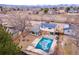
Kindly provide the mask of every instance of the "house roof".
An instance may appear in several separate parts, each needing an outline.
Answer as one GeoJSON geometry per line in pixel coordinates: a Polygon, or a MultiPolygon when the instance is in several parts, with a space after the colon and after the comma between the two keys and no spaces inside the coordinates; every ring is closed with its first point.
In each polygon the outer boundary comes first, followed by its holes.
{"type": "Polygon", "coordinates": [[[64,30],[69,30],[70,29],[70,25],[68,24],[64,24],[64,30]]]}
{"type": "Polygon", "coordinates": [[[41,28],[55,28],[56,26],[56,24],[52,24],[46,23],[42,23],[41,26],[41,28]]]}
{"type": "Polygon", "coordinates": [[[70,30],[70,28],[64,28],[64,30],[70,30]]]}

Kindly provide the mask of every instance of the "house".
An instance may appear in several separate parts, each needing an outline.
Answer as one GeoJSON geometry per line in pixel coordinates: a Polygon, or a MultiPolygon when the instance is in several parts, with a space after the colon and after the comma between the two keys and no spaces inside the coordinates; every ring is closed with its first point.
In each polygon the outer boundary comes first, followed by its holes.
{"type": "Polygon", "coordinates": [[[54,10],[50,10],[49,9],[48,14],[53,15],[57,14],[58,13],[54,10]]]}
{"type": "Polygon", "coordinates": [[[32,10],[32,14],[39,14],[39,10],[32,10]]]}
{"type": "Polygon", "coordinates": [[[68,24],[64,24],[64,29],[70,28],[70,25],[68,24]]]}
{"type": "Polygon", "coordinates": [[[64,8],[63,10],[61,10],[57,11],[61,14],[64,14],[65,12],[64,8]]]}
{"type": "Polygon", "coordinates": [[[2,25],[7,29],[5,30],[13,35],[13,37],[17,35],[18,35],[19,30],[18,32],[17,28],[16,30],[14,26],[10,26],[12,25],[9,23],[10,22],[6,20],[8,19],[3,19],[2,21],[2,25]]]}
{"type": "Polygon", "coordinates": [[[42,32],[42,34],[51,34],[49,33],[53,34],[53,31],[54,33],[57,25],[55,24],[46,23],[42,23],[40,27],[40,29],[42,32]]]}
{"type": "Polygon", "coordinates": [[[71,28],[70,25],[71,24],[64,24],[64,34],[71,35],[75,34],[74,33],[71,28]]]}
{"type": "Polygon", "coordinates": [[[78,13],[79,11],[79,10],[70,9],[68,12],[71,13],[78,13]]]}
{"type": "Polygon", "coordinates": [[[39,15],[44,15],[44,11],[39,11],[39,15]]]}

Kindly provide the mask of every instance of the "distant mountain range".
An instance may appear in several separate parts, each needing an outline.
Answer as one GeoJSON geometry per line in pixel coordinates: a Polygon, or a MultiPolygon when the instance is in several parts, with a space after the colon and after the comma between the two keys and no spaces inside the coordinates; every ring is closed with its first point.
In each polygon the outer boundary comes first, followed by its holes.
{"type": "Polygon", "coordinates": [[[10,7],[17,8],[15,7],[22,8],[47,8],[60,7],[64,7],[73,6],[77,6],[78,8],[79,4],[65,4],[53,5],[12,5],[0,4],[0,6],[5,7],[10,7]]]}

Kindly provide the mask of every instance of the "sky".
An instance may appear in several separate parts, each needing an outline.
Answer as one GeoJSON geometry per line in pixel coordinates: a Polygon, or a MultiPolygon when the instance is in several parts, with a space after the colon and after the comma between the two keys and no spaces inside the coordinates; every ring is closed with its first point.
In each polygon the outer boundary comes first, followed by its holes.
{"type": "Polygon", "coordinates": [[[4,4],[15,5],[52,5],[65,4],[79,4],[79,0],[0,0],[0,4],[4,4]]]}

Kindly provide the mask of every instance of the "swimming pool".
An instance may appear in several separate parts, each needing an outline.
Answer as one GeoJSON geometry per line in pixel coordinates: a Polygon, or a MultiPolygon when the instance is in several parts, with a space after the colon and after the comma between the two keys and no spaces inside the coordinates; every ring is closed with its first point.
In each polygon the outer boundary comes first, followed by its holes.
{"type": "Polygon", "coordinates": [[[53,41],[54,40],[49,38],[43,37],[42,37],[40,41],[38,43],[35,48],[40,49],[46,52],[50,52],[49,51],[52,45],[53,41]]]}

